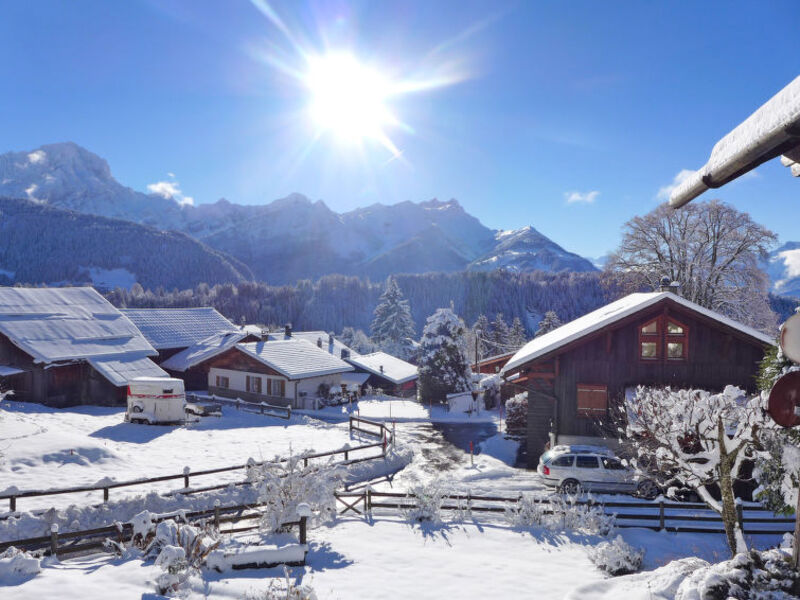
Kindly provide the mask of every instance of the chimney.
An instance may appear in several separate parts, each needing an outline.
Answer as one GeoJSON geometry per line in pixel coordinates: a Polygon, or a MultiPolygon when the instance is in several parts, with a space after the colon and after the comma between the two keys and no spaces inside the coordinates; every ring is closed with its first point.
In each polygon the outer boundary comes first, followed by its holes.
{"type": "Polygon", "coordinates": [[[340,354],[342,359],[346,359],[345,360],[350,358],[350,351],[346,349],[342,348],[340,354]]]}
{"type": "Polygon", "coordinates": [[[382,365],[380,365],[379,369],[382,374],[384,373],[384,366],[382,365]]]}
{"type": "Polygon", "coordinates": [[[317,342],[317,346],[318,348],[322,348],[322,338],[320,337],[318,337],[317,342]]]}
{"type": "Polygon", "coordinates": [[[333,345],[334,343],[334,335],[331,331],[331,333],[329,333],[328,342],[329,345],[333,345]]]}
{"type": "Polygon", "coordinates": [[[260,341],[265,342],[269,341],[269,331],[265,329],[261,329],[259,335],[260,341]]]}
{"type": "Polygon", "coordinates": [[[287,323],[285,326],[285,337],[287,338],[291,338],[292,336],[292,328],[291,323],[287,323]]]}
{"type": "Polygon", "coordinates": [[[670,282],[669,291],[672,293],[679,296],[680,294],[680,282],[676,281],[670,282]]]}
{"type": "Polygon", "coordinates": [[[669,277],[664,275],[661,279],[660,286],[660,291],[663,292],[667,292],[671,291],[670,288],[671,281],[669,277]]]}

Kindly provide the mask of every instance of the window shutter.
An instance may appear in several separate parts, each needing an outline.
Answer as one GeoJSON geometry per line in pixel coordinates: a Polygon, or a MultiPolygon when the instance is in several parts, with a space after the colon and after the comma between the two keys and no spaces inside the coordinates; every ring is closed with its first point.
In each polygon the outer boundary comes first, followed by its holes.
{"type": "Polygon", "coordinates": [[[578,384],[577,389],[577,416],[588,418],[605,416],[608,406],[608,396],[607,387],[602,385],[578,384]]]}

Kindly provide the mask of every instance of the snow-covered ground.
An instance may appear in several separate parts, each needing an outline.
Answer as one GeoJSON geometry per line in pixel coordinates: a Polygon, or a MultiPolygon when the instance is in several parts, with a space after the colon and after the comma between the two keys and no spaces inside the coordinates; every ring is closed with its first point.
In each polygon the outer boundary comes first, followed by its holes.
{"type": "MultiPolygon", "coordinates": [[[[261,460],[311,450],[320,452],[337,449],[348,443],[353,444],[346,423],[326,423],[306,416],[296,415],[290,421],[238,411],[224,406],[222,418],[204,418],[200,422],[183,427],[135,425],[123,422],[124,410],[92,406],[59,410],[26,403],[4,401],[0,414],[0,492],[12,487],[22,490],[40,490],[94,484],[106,478],[119,481],[182,473],[185,466],[198,470],[243,464],[250,458],[261,460]]],[[[73,503],[98,502],[102,500],[102,492],[18,499],[17,510],[68,506],[73,503]]],[[[153,490],[164,491],[183,487],[182,481],[178,480],[137,487],[112,489],[109,497],[113,500],[153,490]]],[[[192,485],[197,487],[242,479],[241,472],[190,479],[192,485]]],[[[0,506],[1,513],[7,506],[0,506]]]]}
{"type": "MultiPolygon", "coordinates": [[[[500,516],[481,516],[478,522],[410,525],[401,512],[379,511],[367,519],[350,513],[309,532],[308,565],[289,569],[293,582],[313,587],[319,599],[460,598],[651,598],[641,592],[653,584],[647,577],[611,581],[588,559],[588,550],[604,537],[540,529],[514,529],[500,516]]],[[[198,469],[244,463],[249,458],[264,459],[312,448],[320,452],[353,443],[347,428],[348,411],[340,407],[324,409],[322,420],[298,413],[289,422],[225,408],[221,418],[209,418],[188,427],[153,427],[124,424],[120,409],[92,407],[58,410],[6,401],[0,413],[0,488],[32,489],[94,483],[105,477],[122,479],[178,473],[188,464],[198,469]]],[[[498,426],[499,414],[491,411],[474,416],[451,414],[409,400],[363,399],[355,410],[361,417],[395,423],[398,448],[413,451],[413,461],[390,480],[375,484],[377,489],[403,490],[438,480],[447,488],[509,495],[545,489],[535,472],[515,468],[517,443],[504,437],[498,426]]],[[[64,597],[107,598],[111,589],[115,598],[156,598],[154,583],[161,569],[135,555],[122,559],[106,554],[63,560],[44,560],[40,574],[0,580],[0,598],[64,597]]],[[[723,534],[677,534],[622,528],[619,532],[629,544],[646,550],[643,568],[651,571],[677,559],[696,556],[713,563],[729,557],[723,534]]],[[[207,571],[190,580],[184,595],[189,598],[254,598],[284,574],[280,568],[216,573],[207,571]]],[[[101,501],[101,494],[19,500],[19,510],[75,504],[87,505],[101,501]]],[[[133,497],[145,489],[111,490],[111,501],[130,496],[128,510],[135,506],[133,497]]],[[[780,536],[761,536],[749,539],[758,548],[778,544],[780,536]]],[[[160,491],[182,487],[181,481],[153,486],[160,491]]],[[[212,485],[220,480],[212,477],[192,485],[212,485]]],[[[655,594],[652,598],[663,600],[672,596],[655,594]]]]}

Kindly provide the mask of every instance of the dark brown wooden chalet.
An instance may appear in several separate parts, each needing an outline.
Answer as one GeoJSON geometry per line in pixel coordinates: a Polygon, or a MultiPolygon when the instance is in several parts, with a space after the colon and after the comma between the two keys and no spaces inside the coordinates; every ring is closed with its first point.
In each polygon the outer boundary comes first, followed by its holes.
{"type": "Polygon", "coordinates": [[[514,351],[481,359],[477,364],[475,363],[472,364],[472,371],[475,373],[494,374],[499,372],[515,354],[514,351]]]}
{"type": "Polygon", "coordinates": [[[528,391],[528,463],[534,468],[546,443],[594,443],[609,428],[609,406],[623,400],[627,389],[640,385],[667,385],[680,388],[696,388],[718,391],[730,384],[751,391],[755,389],[755,376],[766,347],[774,343],[769,336],[668,292],[632,294],[579,318],[529,342],[507,363],[502,372],[506,379],[520,391],[528,391]]]}
{"type": "Polygon", "coordinates": [[[130,380],[138,376],[164,377],[168,374],[149,359],[157,353],[133,324],[91,287],[65,288],[14,288],[0,287],[0,389],[13,391],[14,399],[37,402],[57,407],[85,404],[124,404],[126,397],[126,387],[130,380]]]}

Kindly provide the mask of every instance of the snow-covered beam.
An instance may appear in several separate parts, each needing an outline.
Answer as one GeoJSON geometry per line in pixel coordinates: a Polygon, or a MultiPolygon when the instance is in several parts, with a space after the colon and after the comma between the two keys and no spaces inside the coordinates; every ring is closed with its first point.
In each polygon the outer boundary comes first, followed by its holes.
{"type": "Polygon", "coordinates": [[[800,75],[738,126],[716,143],[706,164],[695,172],[672,192],[669,203],[673,208],[681,207],[711,188],[718,188],[748,172],[765,162],[781,155],[786,155],[783,165],[791,167],[792,176],[800,176],[800,96],[800,75]]]}

